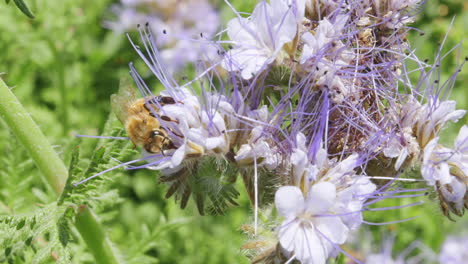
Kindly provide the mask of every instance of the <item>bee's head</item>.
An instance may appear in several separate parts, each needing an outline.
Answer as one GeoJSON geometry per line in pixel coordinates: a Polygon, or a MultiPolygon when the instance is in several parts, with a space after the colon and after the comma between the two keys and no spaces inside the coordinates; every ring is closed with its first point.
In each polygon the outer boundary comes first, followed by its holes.
{"type": "Polygon", "coordinates": [[[150,131],[146,141],[144,145],[145,150],[151,153],[158,153],[162,151],[165,144],[170,141],[165,131],[161,129],[154,129],[150,131]]]}

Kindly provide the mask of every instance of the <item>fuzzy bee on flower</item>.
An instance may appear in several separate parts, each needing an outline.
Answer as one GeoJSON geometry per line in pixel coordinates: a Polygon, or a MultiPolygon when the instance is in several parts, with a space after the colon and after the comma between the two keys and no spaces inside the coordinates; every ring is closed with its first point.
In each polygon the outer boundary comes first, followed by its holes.
{"type": "Polygon", "coordinates": [[[175,104],[174,98],[168,97],[163,97],[145,98],[137,99],[135,93],[133,86],[128,79],[123,79],[120,84],[120,88],[119,93],[111,96],[111,103],[113,111],[119,120],[124,126],[130,138],[135,145],[142,147],[149,153],[160,153],[164,155],[165,150],[175,149],[175,147],[164,128],[161,127],[160,120],[166,117],[159,115],[159,110],[162,105],[169,104],[175,104]]]}

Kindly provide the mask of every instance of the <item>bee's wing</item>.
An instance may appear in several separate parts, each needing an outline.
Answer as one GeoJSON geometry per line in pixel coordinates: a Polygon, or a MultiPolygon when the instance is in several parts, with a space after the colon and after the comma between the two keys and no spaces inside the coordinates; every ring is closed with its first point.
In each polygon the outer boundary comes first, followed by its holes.
{"type": "Polygon", "coordinates": [[[126,77],[127,78],[121,78],[118,93],[111,95],[111,106],[114,113],[122,124],[125,124],[128,116],[128,110],[132,103],[136,101],[135,91],[130,78],[126,77]]]}

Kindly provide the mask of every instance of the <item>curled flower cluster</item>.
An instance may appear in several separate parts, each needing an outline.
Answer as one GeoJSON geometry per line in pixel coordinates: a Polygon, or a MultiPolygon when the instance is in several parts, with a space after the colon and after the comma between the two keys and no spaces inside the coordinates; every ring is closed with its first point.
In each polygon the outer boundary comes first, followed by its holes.
{"type": "Polygon", "coordinates": [[[439,134],[449,121],[457,122],[467,111],[456,110],[455,103],[444,97],[450,89],[456,73],[444,84],[437,78],[442,56],[438,54],[433,65],[419,59],[411,49],[406,37],[411,29],[408,25],[421,7],[420,1],[383,0],[351,1],[305,0],[272,0],[258,3],[251,14],[246,16],[236,12],[236,17],[228,22],[226,30],[227,40],[210,42],[210,48],[217,47],[216,57],[205,57],[206,61],[197,65],[197,77],[183,85],[175,80],[166,66],[164,49],[160,54],[158,38],[164,28],[156,22],[139,28],[144,50],[132,43],[138,53],[165,88],[158,96],[154,95],[131,64],[131,74],[144,98],[145,106],[158,125],[150,136],[164,142],[153,152],[144,151],[144,158],[149,164],[138,167],[163,171],[160,181],[169,184],[167,198],[175,194],[183,209],[192,195],[200,212],[221,213],[235,202],[238,193],[233,185],[240,175],[254,209],[255,234],[270,241],[255,249],[251,256],[257,262],[274,263],[297,260],[302,263],[319,264],[343,251],[340,246],[348,240],[350,231],[358,229],[365,222],[362,211],[396,209],[369,207],[385,198],[405,197],[406,192],[417,192],[406,197],[424,196],[427,189],[405,189],[395,184],[406,171],[421,168],[420,179],[438,195],[443,213],[450,218],[452,213],[461,216],[468,207],[468,126],[462,127],[452,149],[438,145],[439,134]],[[409,80],[412,73],[419,73],[419,82],[414,86],[409,80]],[[416,69],[407,69],[407,60],[417,64],[416,69]],[[264,223],[258,223],[258,214],[263,214],[264,223]],[[274,228],[262,228],[265,224],[274,228]]]}

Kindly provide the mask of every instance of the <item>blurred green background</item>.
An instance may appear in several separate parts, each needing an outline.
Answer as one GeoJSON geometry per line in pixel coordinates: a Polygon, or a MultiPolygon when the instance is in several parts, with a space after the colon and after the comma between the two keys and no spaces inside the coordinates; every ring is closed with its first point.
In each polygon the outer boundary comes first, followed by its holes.
{"type": "MultiPolygon", "coordinates": [[[[117,91],[120,77],[128,75],[128,62],[134,61],[138,67],[145,69],[125,36],[103,28],[103,21],[110,16],[109,6],[114,1],[58,0],[30,0],[26,2],[35,15],[36,19],[29,19],[11,4],[0,3],[0,72],[6,83],[13,87],[13,91],[27,109],[64,160],[68,161],[69,150],[79,144],[84,157],[90,154],[95,143],[94,139],[76,140],[75,134],[99,135],[110,112],[109,96],[117,91]]],[[[233,208],[224,216],[199,216],[192,204],[184,211],[180,210],[173,200],[164,199],[165,187],[157,184],[156,172],[139,170],[115,173],[116,181],[112,187],[119,190],[120,200],[110,207],[97,210],[112,241],[130,263],[248,263],[247,258],[242,255],[241,246],[247,237],[238,229],[242,224],[250,222],[251,211],[247,198],[242,194],[239,207],[233,208]]],[[[0,122],[0,153],[11,153],[8,163],[0,165],[0,214],[19,214],[28,212],[55,200],[53,193],[41,179],[32,162],[1,119],[0,122]],[[12,167],[11,162],[19,165],[12,167]]],[[[420,206],[401,210],[367,214],[369,221],[389,221],[419,215],[418,219],[400,224],[371,229],[377,240],[386,230],[396,235],[395,251],[402,250],[417,238],[437,251],[447,233],[467,232],[467,219],[454,224],[441,217],[436,201],[420,206]]],[[[417,54],[422,58],[434,58],[438,44],[451,27],[444,50],[448,50],[468,38],[468,2],[461,0],[446,1],[429,1],[414,25],[427,33],[423,36],[415,34],[410,37],[417,54]]],[[[464,67],[459,76],[451,97],[458,102],[458,108],[468,109],[468,68],[464,67]]],[[[468,53],[468,42],[464,42],[459,49],[451,53],[442,64],[442,79],[446,79],[456,70],[456,66],[468,53]]],[[[443,139],[446,143],[452,141],[459,127],[468,122],[466,118],[444,132],[443,139]]],[[[236,0],[233,4],[242,11],[249,11],[256,2],[236,0]]],[[[219,6],[226,22],[233,15],[221,1],[214,4],[219,6]]],[[[159,86],[146,69],[143,75],[153,87],[159,86]]],[[[88,255],[85,248],[81,248],[76,244],[76,253],[88,255]]],[[[85,260],[89,263],[94,263],[90,254],[85,260]]]]}

